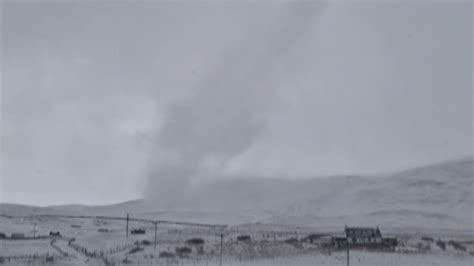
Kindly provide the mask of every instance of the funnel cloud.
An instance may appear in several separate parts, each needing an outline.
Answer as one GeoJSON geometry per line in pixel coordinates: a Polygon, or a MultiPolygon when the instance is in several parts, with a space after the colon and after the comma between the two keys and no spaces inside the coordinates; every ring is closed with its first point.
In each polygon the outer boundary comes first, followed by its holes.
{"type": "Polygon", "coordinates": [[[154,152],[163,152],[172,154],[174,160],[152,164],[147,189],[148,196],[161,198],[171,198],[186,189],[192,179],[211,177],[215,178],[220,175],[228,160],[246,151],[256,140],[265,127],[265,119],[277,99],[277,89],[279,81],[278,68],[280,61],[285,59],[309,26],[316,22],[324,8],[322,4],[297,3],[285,5],[275,10],[268,11],[263,9],[252,17],[253,21],[238,43],[225,50],[216,66],[210,70],[210,74],[202,78],[192,90],[194,95],[181,102],[172,105],[166,113],[154,152]]]}

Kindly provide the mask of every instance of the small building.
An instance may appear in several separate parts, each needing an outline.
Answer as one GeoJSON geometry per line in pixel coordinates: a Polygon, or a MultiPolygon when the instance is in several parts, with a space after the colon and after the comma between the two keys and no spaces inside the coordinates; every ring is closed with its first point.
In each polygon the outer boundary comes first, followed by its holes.
{"type": "Polygon", "coordinates": [[[204,245],[205,242],[204,239],[198,238],[190,238],[192,239],[188,239],[186,242],[186,244],[191,245],[204,245]]]}
{"type": "Polygon", "coordinates": [[[49,234],[49,236],[53,237],[57,237],[61,236],[59,231],[53,232],[55,231],[50,231],[49,234]]]}
{"type": "Polygon", "coordinates": [[[133,229],[131,230],[131,234],[145,234],[146,232],[143,228],[139,228],[137,229],[133,229]]]}
{"type": "Polygon", "coordinates": [[[188,247],[184,246],[185,247],[175,247],[175,253],[179,255],[180,257],[184,257],[187,256],[192,253],[192,249],[188,247]]]}
{"type": "Polygon", "coordinates": [[[383,239],[380,231],[378,227],[377,228],[355,227],[346,227],[345,230],[347,241],[350,245],[355,246],[359,245],[378,244],[382,244],[383,239]]]}
{"type": "Polygon", "coordinates": [[[251,242],[251,237],[248,235],[240,235],[242,236],[237,236],[237,241],[242,242],[251,242]]]}
{"type": "Polygon", "coordinates": [[[12,233],[11,235],[11,239],[24,239],[25,237],[24,233],[12,233]]]}
{"type": "Polygon", "coordinates": [[[333,237],[333,242],[335,247],[338,248],[345,248],[347,245],[347,239],[348,238],[344,237],[338,236],[340,237],[333,237]]]}
{"type": "Polygon", "coordinates": [[[329,238],[330,241],[332,237],[333,236],[326,234],[310,234],[302,239],[301,241],[304,242],[313,244],[323,242],[327,242],[329,238]]]}
{"type": "Polygon", "coordinates": [[[383,243],[386,248],[393,250],[398,246],[398,239],[393,237],[388,237],[390,238],[385,237],[384,239],[383,237],[383,243]]]}
{"type": "Polygon", "coordinates": [[[333,246],[337,248],[348,248],[348,244],[350,248],[362,248],[390,250],[394,250],[398,244],[397,238],[383,238],[379,228],[357,227],[346,227],[344,232],[346,236],[334,236],[332,240],[333,246]]]}

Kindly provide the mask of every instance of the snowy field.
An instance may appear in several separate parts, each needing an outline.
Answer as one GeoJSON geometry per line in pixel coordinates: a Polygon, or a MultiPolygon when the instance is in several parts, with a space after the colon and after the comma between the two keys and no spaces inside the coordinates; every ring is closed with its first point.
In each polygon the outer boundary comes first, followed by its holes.
{"type": "Polygon", "coordinates": [[[4,241],[0,240],[0,254],[4,255],[13,256],[18,256],[30,254],[44,255],[47,254],[58,254],[50,245],[50,239],[45,239],[43,240],[18,240],[4,241]]]}
{"type": "MultiPolygon", "coordinates": [[[[0,253],[3,265],[107,265],[179,265],[200,266],[219,265],[220,253],[220,232],[224,233],[222,249],[222,265],[249,266],[291,265],[299,266],[320,265],[346,265],[346,251],[328,248],[320,243],[308,243],[301,240],[312,233],[341,234],[343,229],[338,232],[324,232],[313,227],[293,227],[286,225],[278,226],[274,224],[250,224],[228,227],[222,231],[220,229],[170,224],[160,224],[157,228],[157,243],[154,247],[154,225],[146,222],[131,221],[128,229],[141,228],[147,231],[142,235],[125,235],[126,221],[100,218],[30,217],[7,217],[0,217],[1,231],[8,236],[12,233],[21,232],[31,238],[34,227],[36,235],[45,236],[51,231],[59,231],[62,236],[54,242],[55,248],[51,244],[51,239],[21,240],[0,239],[0,253]],[[204,244],[197,246],[185,242],[193,238],[203,239],[204,244]],[[180,255],[175,248],[190,247],[190,253],[180,255]],[[252,241],[244,242],[236,240],[241,235],[249,235],[252,241]],[[163,258],[164,251],[173,255],[169,258],[163,258]],[[46,254],[55,257],[50,261],[46,261],[46,254]],[[297,243],[288,243],[288,239],[298,239],[297,243]],[[30,257],[37,254],[37,258],[30,257]]],[[[374,265],[414,265],[438,265],[442,266],[472,265],[474,256],[473,239],[472,235],[450,235],[443,232],[436,233],[432,230],[430,234],[400,232],[400,235],[393,232],[387,235],[399,238],[400,244],[395,251],[351,250],[350,255],[351,265],[369,266],[374,265]],[[464,250],[454,247],[451,241],[456,241],[464,250]],[[444,243],[442,248],[438,241],[444,243]]]]}
{"type": "Polygon", "coordinates": [[[314,265],[346,265],[346,253],[336,248],[333,237],[343,236],[345,224],[352,226],[380,227],[383,236],[398,239],[398,246],[392,250],[351,250],[350,265],[392,265],[409,266],[437,265],[441,266],[472,265],[474,256],[474,236],[472,228],[473,176],[474,160],[464,160],[406,171],[380,178],[360,177],[338,177],[327,179],[317,179],[298,182],[257,181],[220,184],[221,194],[215,194],[215,187],[196,189],[184,197],[183,205],[168,209],[153,202],[139,200],[106,206],[92,206],[72,205],[40,207],[11,204],[0,204],[0,231],[7,239],[0,238],[0,263],[6,265],[186,265],[192,266],[219,265],[221,250],[223,265],[227,266],[314,265]],[[126,234],[126,213],[130,213],[129,230],[142,228],[145,234],[126,234]],[[304,241],[306,237],[313,234],[326,236],[315,242],[304,241]],[[28,239],[10,240],[10,236],[15,233],[23,234],[28,239]],[[49,232],[60,232],[61,237],[54,241],[49,237],[49,232]],[[190,244],[188,240],[197,238],[203,241],[199,244],[190,244]],[[155,226],[152,221],[162,221],[156,225],[156,246],[155,241],[155,226]],[[249,241],[238,240],[243,236],[249,236],[249,241]],[[196,202],[197,206],[189,205],[185,202],[196,202]],[[225,229],[214,224],[226,224],[225,229]],[[29,240],[34,236],[45,238],[29,240]]]}

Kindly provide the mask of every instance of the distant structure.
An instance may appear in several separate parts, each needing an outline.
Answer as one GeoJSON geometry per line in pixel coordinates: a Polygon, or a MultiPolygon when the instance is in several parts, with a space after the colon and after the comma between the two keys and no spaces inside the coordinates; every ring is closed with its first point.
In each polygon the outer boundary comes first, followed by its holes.
{"type": "Polygon", "coordinates": [[[374,228],[362,227],[349,227],[345,226],[345,236],[337,236],[333,237],[333,243],[336,248],[347,248],[348,246],[351,248],[359,248],[378,249],[393,250],[397,247],[398,243],[397,238],[389,237],[382,237],[381,232],[378,227],[374,228]]]}
{"type": "Polygon", "coordinates": [[[60,232],[58,231],[55,232],[51,231],[49,232],[49,236],[55,237],[59,237],[60,236],[60,232]]]}
{"type": "Polygon", "coordinates": [[[336,248],[343,248],[347,247],[347,238],[345,237],[339,236],[333,237],[333,240],[332,240],[336,248]]]}
{"type": "Polygon", "coordinates": [[[127,212],[126,221],[126,236],[128,239],[129,225],[129,215],[127,212]]]}
{"type": "Polygon", "coordinates": [[[311,244],[316,243],[325,243],[329,241],[333,238],[331,235],[327,234],[311,234],[301,239],[302,242],[311,243],[311,244]]]}
{"type": "Polygon", "coordinates": [[[378,227],[377,228],[355,227],[346,227],[345,230],[347,241],[351,246],[363,245],[372,244],[382,244],[383,240],[382,235],[378,227]]]}
{"type": "Polygon", "coordinates": [[[237,241],[242,242],[251,242],[251,237],[248,235],[240,235],[242,236],[237,236],[237,241]]]}
{"type": "Polygon", "coordinates": [[[11,239],[24,239],[25,237],[24,233],[12,233],[11,235],[11,239]]]}
{"type": "Polygon", "coordinates": [[[144,229],[140,228],[136,229],[133,229],[131,230],[131,234],[137,235],[138,234],[145,234],[146,232],[144,229]]]}

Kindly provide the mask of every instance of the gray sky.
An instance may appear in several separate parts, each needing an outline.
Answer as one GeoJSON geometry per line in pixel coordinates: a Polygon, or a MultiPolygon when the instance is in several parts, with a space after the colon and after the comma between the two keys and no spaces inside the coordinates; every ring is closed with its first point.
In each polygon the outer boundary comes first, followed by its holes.
{"type": "Polygon", "coordinates": [[[46,205],[68,203],[105,204],[168,191],[171,195],[183,187],[220,178],[251,176],[297,178],[332,175],[388,172],[424,164],[472,156],[473,139],[472,134],[472,3],[447,1],[302,3],[202,2],[94,2],[78,3],[1,1],[1,158],[0,201],[46,205]]]}

